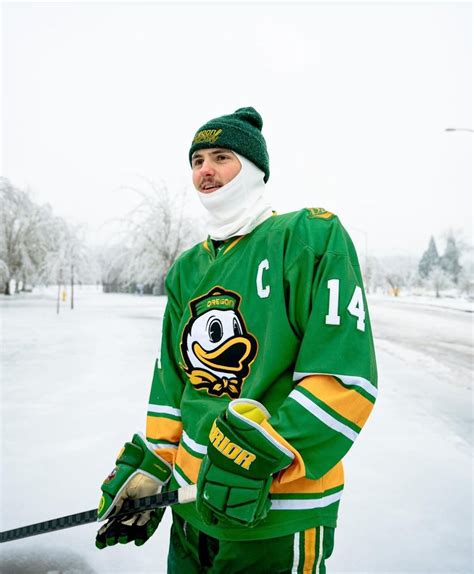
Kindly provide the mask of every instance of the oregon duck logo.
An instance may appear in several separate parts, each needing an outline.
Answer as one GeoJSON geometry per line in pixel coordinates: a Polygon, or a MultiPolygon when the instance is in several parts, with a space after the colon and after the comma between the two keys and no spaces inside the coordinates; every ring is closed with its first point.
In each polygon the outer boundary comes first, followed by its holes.
{"type": "Polygon", "coordinates": [[[241,299],[238,294],[216,287],[206,294],[192,301],[190,307],[192,315],[183,332],[181,339],[181,351],[186,365],[182,367],[197,390],[205,389],[210,395],[219,397],[226,394],[232,399],[240,397],[243,383],[257,354],[257,342],[254,336],[248,332],[243,318],[239,311],[241,299]]]}

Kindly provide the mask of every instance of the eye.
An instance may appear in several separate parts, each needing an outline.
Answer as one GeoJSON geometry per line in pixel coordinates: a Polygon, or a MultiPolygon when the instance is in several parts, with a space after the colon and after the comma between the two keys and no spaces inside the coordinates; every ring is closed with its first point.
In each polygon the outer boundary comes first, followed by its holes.
{"type": "Polygon", "coordinates": [[[192,160],[192,167],[194,168],[199,167],[202,163],[202,158],[199,158],[199,157],[192,160]]]}
{"type": "Polygon", "coordinates": [[[241,326],[235,317],[234,316],[233,323],[233,327],[234,335],[241,335],[243,334],[241,326]]]}
{"type": "Polygon", "coordinates": [[[208,333],[210,341],[214,343],[217,342],[221,340],[223,335],[223,329],[221,321],[218,319],[213,319],[210,323],[208,327],[208,333]]]}

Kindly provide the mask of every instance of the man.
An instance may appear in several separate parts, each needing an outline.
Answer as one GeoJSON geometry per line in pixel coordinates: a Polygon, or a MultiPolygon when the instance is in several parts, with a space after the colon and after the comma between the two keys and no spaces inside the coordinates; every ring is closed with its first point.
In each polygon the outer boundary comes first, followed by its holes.
{"type": "MultiPolygon", "coordinates": [[[[168,302],[163,325],[161,365],[157,362],[150,395],[146,439],[138,433],[122,450],[112,475],[104,482],[99,517],[106,518],[128,497],[145,496],[158,491],[165,483],[170,490],[197,483],[197,502],[174,506],[168,565],[168,573],[254,573],[325,572],[325,561],[332,551],[338,508],[344,484],[342,461],[371,412],[377,393],[376,367],[370,324],[358,261],[351,240],[335,215],[319,207],[282,215],[274,215],[263,194],[269,175],[269,160],[262,130],[262,118],[254,108],[242,108],[232,114],[211,120],[196,132],[189,153],[193,182],[210,217],[209,238],[180,256],[167,275],[168,302]]],[[[98,531],[97,547],[134,540],[139,546],[145,542],[157,527],[163,513],[162,509],[118,520],[111,519],[98,531]]]]}

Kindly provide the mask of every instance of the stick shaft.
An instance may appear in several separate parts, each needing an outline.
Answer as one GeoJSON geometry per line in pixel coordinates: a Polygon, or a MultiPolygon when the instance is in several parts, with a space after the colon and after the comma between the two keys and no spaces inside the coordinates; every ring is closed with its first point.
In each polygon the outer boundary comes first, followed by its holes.
{"type": "MultiPolygon", "coordinates": [[[[86,511],[49,520],[1,532],[0,533],[0,543],[11,541],[23,538],[81,525],[96,522],[97,520],[97,508],[86,511]]],[[[192,502],[195,498],[195,488],[193,484],[188,487],[184,487],[174,491],[160,493],[155,495],[134,500],[128,499],[125,501],[119,513],[113,515],[114,518],[125,515],[154,509],[160,507],[169,506],[180,503],[192,502]]]]}

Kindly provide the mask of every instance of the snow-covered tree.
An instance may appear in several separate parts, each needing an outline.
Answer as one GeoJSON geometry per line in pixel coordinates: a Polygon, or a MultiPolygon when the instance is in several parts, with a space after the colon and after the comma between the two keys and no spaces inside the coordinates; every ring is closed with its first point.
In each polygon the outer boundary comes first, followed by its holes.
{"type": "Polygon", "coordinates": [[[9,279],[9,270],[6,264],[3,260],[0,260],[0,281],[2,285],[6,285],[5,284],[9,279]]]}
{"type": "Polygon", "coordinates": [[[51,245],[51,237],[49,231],[52,214],[51,208],[47,205],[39,206],[34,204],[27,193],[14,187],[8,179],[1,177],[0,182],[0,258],[4,283],[4,294],[10,294],[10,286],[13,279],[17,285],[21,282],[25,285],[37,279],[39,269],[51,245]]]}
{"type": "Polygon", "coordinates": [[[186,211],[186,192],[171,192],[164,183],[159,184],[147,179],[147,191],[133,190],[139,195],[141,200],[137,206],[127,217],[127,229],[126,236],[130,254],[125,273],[128,282],[140,283],[153,286],[153,293],[158,294],[164,294],[164,279],[168,270],[181,252],[196,243],[204,235],[200,230],[196,222],[186,211]]]}
{"type": "Polygon", "coordinates": [[[385,282],[384,271],[379,259],[374,256],[369,256],[364,259],[362,265],[362,271],[364,283],[367,294],[374,292],[380,287],[383,287],[385,282]]]}
{"type": "Polygon", "coordinates": [[[457,288],[459,296],[465,296],[472,300],[474,297],[474,265],[469,267],[463,267],[458,277],[457,288]]]}
{"type": "Polygon", "coordinates": [[[431,236],[428,248],[423,254],[421,258],[419,263],[418,268],[419,275],[423,278],[427,278],[430,274],[433,269],[439,265],[440,259],[434,238],[435,237],[431,236]]]}
{"type": "Polygon", "coordinates": [[[131,253],[129,247],[122,243],[108,246],[101,246],[98,250],[98,254],[97,258],[100,269],[100,277],[104,292],[122,292],[128,290],[130,286],[127,271],[131,257],[131,253]]]}
{"type": "Polygon", "coordinates": [[[442,290],[447,289],[452,286],[452,282],[450,277],[439,265],[433,268],[425,281],[426,285],[434,290],[436,298],[439,298],[442,290]]]}
{"type": "Polygon", "coordinates": [[[413,257],[399,255],[401,256],[392,256],[386,257],[380,260],[383,275],[390,288],[390,293],[395,296],[398,296],[403,287],[411,287],[415,280],[417,272],[417,266],[416,261],[413,257]]]}
{"type": "Polygon", "coordinates": [[[460,261],[462,268],[459,274],[457,284],[457,291],[460,296],[466,296],[472,300],[474,297],[474,246],[465,242],[460,242],[463,246],[462,253],[462,257],[460,261]]]}
{"type": "Polygon", "coordinates": [[[54,215],[49,205],[37,205],[31,199],[28,193],[15,187],[5,178],[0,178],[0,278],[3,282],[5,294],[10,294],[10,287],[14,281],[16,286],[40,283],[50,284],[71,282],[73,273],[77,281],[86,281],[91,279],[91,270],[90,259],[79,229],[71,226],[63,219],[54,215]]]}
{"type": "Polygon", "coordinates": [[[452,231],[448,233],[445,251],[440,259],[440,266],[456,285],[462,268],[459,262],[461,254],[461,250],[452,231]]]}
{"type": "Polygon", "coordinates": [[[40,278],[44,283],[53,284],[64,284],[73,282],[90,282],[93,278],[90,271],[91,265],[91,258],[81,234],[81,228],[77,226],[72,226],[63,219],[59,217],[55,217],[51,220],[49,229],[51,240],[50,248],[41,266],[40,273],[40,278]]]}

